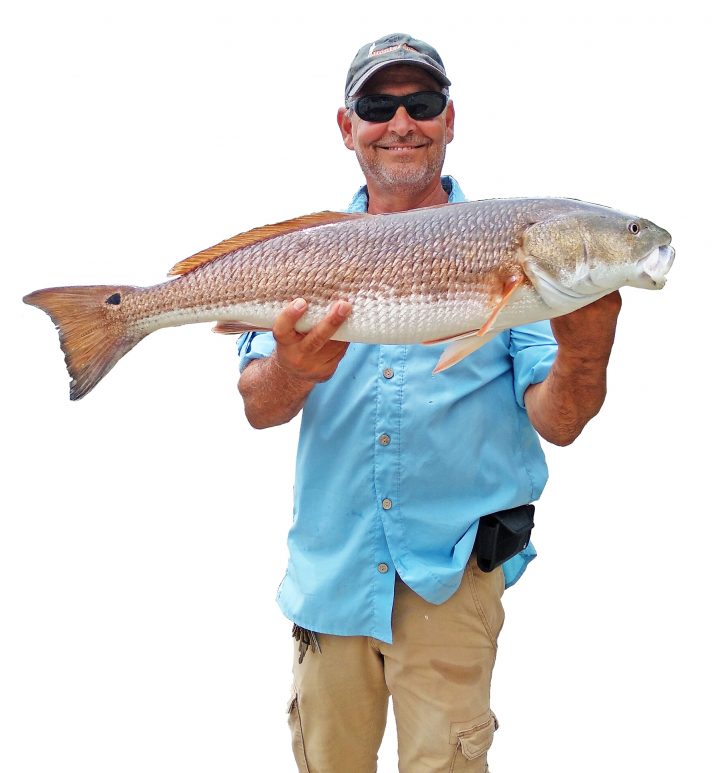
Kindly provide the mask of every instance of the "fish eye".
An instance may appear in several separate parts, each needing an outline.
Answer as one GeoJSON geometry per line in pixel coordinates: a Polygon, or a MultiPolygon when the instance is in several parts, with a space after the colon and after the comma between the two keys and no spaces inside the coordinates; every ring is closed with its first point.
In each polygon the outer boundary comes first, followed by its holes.
{"type": "Polygon", "coordinates": [[[633,221],[629,223],[628,228],[629,232],[635,235],[639,233],[641,229],[639,223],[635,221],[633,221]]]}

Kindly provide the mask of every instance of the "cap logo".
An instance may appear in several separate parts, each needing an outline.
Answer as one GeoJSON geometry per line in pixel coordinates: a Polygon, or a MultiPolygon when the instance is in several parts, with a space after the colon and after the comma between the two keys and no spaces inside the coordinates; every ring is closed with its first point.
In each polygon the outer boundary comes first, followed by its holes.
{"type": "Polygon", "coordinates": [[[375,50],[376,42],[371,45],[368,54],[369,57],[383,55],[390,52],[400,49],[404,49],[415,53],[419,53],[416,49],[410,46],[405,43],[401,43],[397,45],[384,48],[383,49],[375,50]]]}

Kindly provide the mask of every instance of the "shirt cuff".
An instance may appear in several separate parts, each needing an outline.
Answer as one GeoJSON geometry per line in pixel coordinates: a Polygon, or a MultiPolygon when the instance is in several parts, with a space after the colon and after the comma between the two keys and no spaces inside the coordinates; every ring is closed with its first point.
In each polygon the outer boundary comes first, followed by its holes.
{"type": "Polygon", "coordinates": [[[541,382],[546,378],[556,357],[557,347],[548,322],[540,322],[516,328],[511,329],[511,337],[510,348],[514,363],[514,389],[516,400],[521,407],[525,408],[524,396],[527,388],[533,384],[541,382]]]}
{"type": "Polygon", "coordinates": [[[238,353],[240,357],[239,369],[242,372],[249,362],[255,359],[259,359],[269,357],[275,349],[275,340],[272,333],[247,332],[240,337],[237,342],[238,353]]]}

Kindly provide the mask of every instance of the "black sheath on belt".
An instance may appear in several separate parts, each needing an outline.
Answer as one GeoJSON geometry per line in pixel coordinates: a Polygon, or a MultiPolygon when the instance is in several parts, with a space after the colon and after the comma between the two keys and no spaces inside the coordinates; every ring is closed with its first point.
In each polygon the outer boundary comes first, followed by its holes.
{"type": "Polygon", "coordinates": [[[487,515],[480,518],[475,544],[478,566],[482,571],[487,572],[491,571],[521,551],[527,546],[534,523],[535,506],[531,504],[528,504],[487,515]]]}

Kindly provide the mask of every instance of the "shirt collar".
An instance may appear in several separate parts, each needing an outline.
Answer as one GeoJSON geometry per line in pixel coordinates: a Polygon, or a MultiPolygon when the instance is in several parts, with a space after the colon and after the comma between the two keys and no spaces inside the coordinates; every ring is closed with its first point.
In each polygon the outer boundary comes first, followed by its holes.
{"type": "MultiPolygon", "coordinates": [[[[448,194],[448,203],[458,203],[466,201],[465,197],[462,190],[456,180],[451,175],[446,175],[441,178],[442,185],[444,189],[448,194]]],[[[367,186],[363,185],[356,193],[346,211],[351,213],[360,212],[366,212],[368,205],[368,193],[367,186]]]]}

